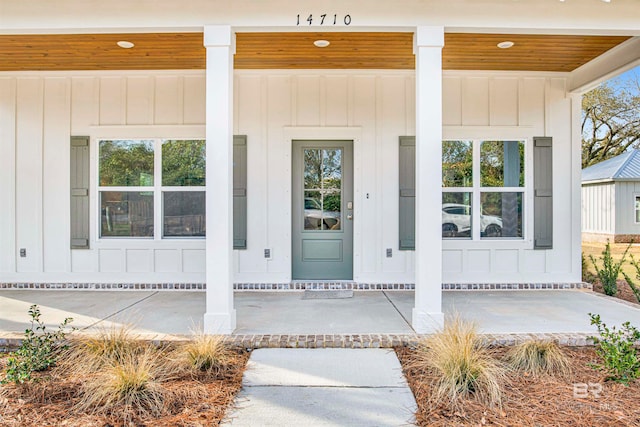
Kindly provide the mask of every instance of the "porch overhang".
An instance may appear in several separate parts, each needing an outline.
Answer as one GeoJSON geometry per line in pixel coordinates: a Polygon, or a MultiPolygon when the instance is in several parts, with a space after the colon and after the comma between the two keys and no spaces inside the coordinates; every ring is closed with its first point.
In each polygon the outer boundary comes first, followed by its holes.
{"type": "MultiPolygon", "coordinates": [[[[206,63],[202,32],[160,32],[142,33],[124,31],[111,33],[39,34],[0,34],[0,71],[136,70],[206,69],[206,63]],[[133,48],[120,48],[117,43],[123,41],[132,42],[133,48]]],[[[445,32],[442,59],[442,70],[534,71],[553,72],[571,72],[580,69],[573,80],[576,88],[586,85],[594,75],[604,76],[637,60],[640,38],[616,35],[485,33],[445,32]],[[514,43],[513,48],[501,49],[497,45],[505,40],[514,43]]],[[[413,30],[391,30],[381,27],[373,31],[276,31],[249,31],[238,28],[233,29],[236,38],[235,69],[415,69],[415,58],[413,52],[413,30]],[[314,40],[326,40],[331,44],[323,48],[314,47],[314,40]]]]}

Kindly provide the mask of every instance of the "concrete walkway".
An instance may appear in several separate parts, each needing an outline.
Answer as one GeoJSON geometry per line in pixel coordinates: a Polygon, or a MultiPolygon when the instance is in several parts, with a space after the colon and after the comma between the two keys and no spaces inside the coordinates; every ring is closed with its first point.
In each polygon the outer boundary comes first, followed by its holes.
{"type": "Polygon", "coordinates": [[[232,426],[400,426],[413,424],[416,403],[403,375],[399,361],[393,351],[380,349],[260,349],[253,351],[243,378],[243,388],[236,400],[235,408],[228,413],[223,425],[232,426]]]}
{"type": "MultiPolygon", "coordinates": [[[[78,328],[106,327],[126,323],[133,324],[138,332],[148,336],[159,337],[172,334],[187,335],[201,324],[205,310],[205,292],[183,291],[68,291],[45,290],[1,290],[0,295],[0,337],[20,337],[29,324],[28,309],[31,304],[39,304],[43,320],[51,327],[55,327],[66,317],[74,317],[73,325],[78,328]]],[[[235,334],[253,335],[354,334],[415,334],[410,325],[414,294],[409,291],[362,291],[347,299],[305,300],[302,292],[236,292],[237,325],[235,334]]],[[[595,333],[594,327],[589,324],[588,312],[599,313],[608,325],[618,325],[625,321],[640,326],[640,306],[631,304],[590,292],[580,291],[443,291],[443,309],[446,315],[457,314],[476,321],[482,334],[556,333],[595,333]]]]}

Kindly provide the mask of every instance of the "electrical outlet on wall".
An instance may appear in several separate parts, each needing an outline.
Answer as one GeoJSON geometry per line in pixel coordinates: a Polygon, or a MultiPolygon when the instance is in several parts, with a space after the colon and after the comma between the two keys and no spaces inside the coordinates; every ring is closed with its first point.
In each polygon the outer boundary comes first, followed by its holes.
{"type": "Polygon", "coordinates": [[[391,258],[392,256],[392,248],[387,248],[386,251],[386,256],[387,258],[391,258]]]}
{"type": "Polygon", "coordinates": [[[264,258],[267,259],[271,259],[272,257],[271,253],[271,249],[267,248],[265,249],[264,250],[264,258]]]}
{"type": "Polygon", "coordinates": [[[26,252],[26,248],[20,248],[19,253],[20,257],[24,257],[23,258],[27,256],[26,252]]]}

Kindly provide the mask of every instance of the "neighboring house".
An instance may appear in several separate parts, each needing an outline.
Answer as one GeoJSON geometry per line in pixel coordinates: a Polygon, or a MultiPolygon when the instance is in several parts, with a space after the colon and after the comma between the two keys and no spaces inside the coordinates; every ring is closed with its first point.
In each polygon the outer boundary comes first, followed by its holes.
{"type": "Polygon", "coordinates": [[[625,243],[634,241],[640,243],[640,150],[634,149],[584,169],[582,173],[582,237],[584,241],[607,241],[625,243]]]}
{"type": "Polygon", "coordinates": [[[295,0],[209,0],[134,2],[127,0],[68,0],[64,2],[0,0],[0,286],[115,287],[206,287],[206,331],[228,333],[235,329],[234,289],[296,289],[312,286],[416,290],[412,324],[418,333],[443,325],[442,288],[455,284],[487,286],[569,286],[580,282],[580,95],[605,80],[640,63],[639,1],[437,0],[311,2],[295,0]],[[464,206],[465,215],[443,225],[443,204],[464,206]]]}

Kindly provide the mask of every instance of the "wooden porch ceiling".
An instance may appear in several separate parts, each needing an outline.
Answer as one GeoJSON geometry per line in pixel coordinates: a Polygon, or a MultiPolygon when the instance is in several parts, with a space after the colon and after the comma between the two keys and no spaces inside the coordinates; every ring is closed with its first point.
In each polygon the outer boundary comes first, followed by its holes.
{"type": "MultiPolygon", "coordinates": [[[[126,34],[0,35],[0,71],[55,70],[134,70],[205,69],[205,52],[202,33],[133,33],[126,34]],[[120,48],[115,43],[122,40],[133,42],[136,46],[131,49],[120,48]]],[[[235,69],[414,69],[413,33],[367,32],[292,32],[288,33],[238,33],[236,41],[235,69]],[[316,48],[312,42],[319,39],[328,40],[330,45],[324,48],[316,48]]],[[[446,33],[443,54],[443,69],[451,70],[571,71],[630,38],[622,36],[538,35],[446,33]],[[515,43],[511,49],[498,49],[497,43],[508,40],[515,43]]]]}

